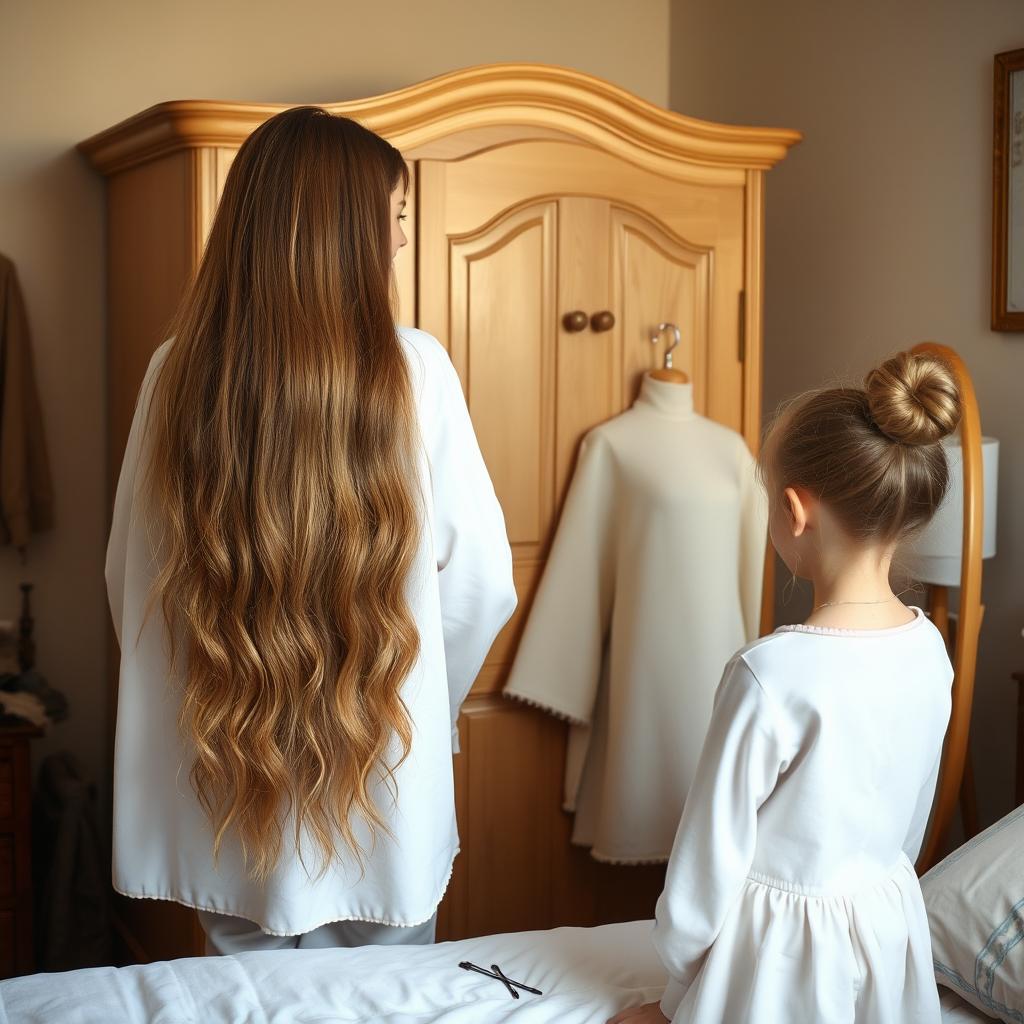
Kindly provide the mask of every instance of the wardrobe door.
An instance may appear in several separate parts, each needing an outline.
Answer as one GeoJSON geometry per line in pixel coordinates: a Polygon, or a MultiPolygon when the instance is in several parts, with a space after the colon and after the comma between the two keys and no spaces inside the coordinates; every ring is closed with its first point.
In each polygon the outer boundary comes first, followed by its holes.
{"type": "Polygon", "coordinates": [[[617,387],[611,335],[565,327],[565,312],[594,309],[607,290],[608,202],[561,196],[511,170],[502,189],[468,189],[461,166],[422,160],[419,164],[419,324],[445,343],[462,381],[475,430],[505,516],[521,606],[495,642],[465,706],[461,722],[462,752],[456,759],[456,789],[462,848],[439,920],[439,935],[446,938],[553,926],[554,887],[566,874],[551,853],[567,856],[567,837],[559,799],[565,740],[565,725],[538,712],[504,700],[500,693],[531,598],[540,575],[580,435],[614,411],[617,387]]]}
{"type": "Polygon", "coordinates": [[[675,341],[671,326],[659,333],[661,323],[679,328],[679,344],[672,352],[673,366],[687,373],[692,383],[696,410],[707,415],[711,383],[709,379],[712,298],[712,248],[693,245],[644,212],[613,204],[610,215],[611,248],[610,308],[617,312],[615,329],[621,332],[623,397],[627,403],[636,395],[644,371],[663,364],[665,352],[675,341]]]}
{"type": "Polygon", "coordinates": [[[435,335],[447,347],[462,381],[474,427],[506,519],[521,606],[493,646],[473,691],[475,697],[500,692],[531,596],[540,574],[580,436],[590,427],[617,411],[618,378],[615,372],[614,336],[565,327],[566,312],[597,309],[607,293],[608,210],[606,201],[553,195],[542,182],[524,182],[514,167],[504,189],[494,189],[494,167],[488,167],[487,188],[475,200],[464,179],[464,165],[421,161],[419,165],[419,326],[435,335]]]}
{"type": "Polygon", "coordinates": [[[500,146],[456,162],[418,161],[418,321],[447,347],[462,381],[476,433],[506,517],[520,606],[495,643],[465,706],[456,779],[462,849],[438,927],[443,938],[648,916],[660,887],[660,868],[609,868],[570,846],[571,819],[560,809],[566,735],[564,724],[499,697],[557,524],[557,518],[582,435],[632,404],[642,371],[660,365],[662,350],[650,344],[651,329],[664,320],[679,324],[685,340],[676,363],[695,376],[697,407],[737,428],[741,427],[742,381],[736,338],[742,256],[743,188],[673,181],[582,145],[544,141],[500,146]],[[729,351],[715,351],[719,338],[729,351]]]}

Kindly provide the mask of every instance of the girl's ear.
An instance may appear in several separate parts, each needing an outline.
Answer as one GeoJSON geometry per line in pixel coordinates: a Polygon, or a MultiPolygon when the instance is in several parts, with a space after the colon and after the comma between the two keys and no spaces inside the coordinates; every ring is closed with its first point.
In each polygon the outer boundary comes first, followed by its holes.
{"type": "Polygon", "coordinates": [[[802,535],[807,526],[809,510],[804,496],[800,494],[798,490],[792,487],[786,487],[783,493],[783,500],[793,537],[798,537],[802,535]]]}

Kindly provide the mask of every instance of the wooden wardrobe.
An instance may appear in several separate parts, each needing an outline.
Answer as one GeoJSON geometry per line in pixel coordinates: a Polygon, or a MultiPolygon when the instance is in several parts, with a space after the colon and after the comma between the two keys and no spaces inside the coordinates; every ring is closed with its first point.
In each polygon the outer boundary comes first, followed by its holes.
{"type": "MultiPolygon", "coordinates": [[[[566,731],[563,723],[500,696],[584,432],[632,404],[642,372],[661,364],[649,335],[663,321],[681,326],[683,341],[674,361],[692,377],[697,410],[741,432],[754,449],[760,427],[765,174],[801,136],[793,131],[726,126],[676,115],[582,72],[544,65],[508,64],[466,69],[375,98],[327,105],[331,111],[358,119],[402,149],[411,167],[409,245],[397,259],[402,321],[428,330],[448,349],[462,381],[480,444],[504,510],[514,555],[519,609],[492,649],[460,719],[462,753],[454,759],[462,850],[439,917],[439,939],[651,916],[664,869],[601,866],[569,843],[571,821],[560,808],[566,731]]],[[[248,133],[285,106],[183,100],[157,105],[82,143],[80,149],[108,179],[109,479],[113,491],[143,372],[198,261],[231,160],[248,133]]],[[[153,959],[200,953],[201,936],[193,913],[170,903],[123,900],[117,916],[138,957],[153,959]]]]}

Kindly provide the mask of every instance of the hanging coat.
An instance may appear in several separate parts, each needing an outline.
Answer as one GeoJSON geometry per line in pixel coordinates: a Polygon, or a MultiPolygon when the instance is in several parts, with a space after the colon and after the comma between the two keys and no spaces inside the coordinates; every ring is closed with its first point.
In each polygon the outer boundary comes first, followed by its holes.
{"type": "Polygon", "coordinates": [[[691,385],[662,382],[646,376],[634,407],[588,434],[584,440],[551,553],[504,693],[545,709],[572,722],[565,778],[565,807],[576,812],[573,842],[590,848],[594,858],[623,864],[666,861],[711,716],[714,693],[725,662],[758,632],[767,520],[765,501],[748,448],[740,435],[695,413],[691,385]]]}

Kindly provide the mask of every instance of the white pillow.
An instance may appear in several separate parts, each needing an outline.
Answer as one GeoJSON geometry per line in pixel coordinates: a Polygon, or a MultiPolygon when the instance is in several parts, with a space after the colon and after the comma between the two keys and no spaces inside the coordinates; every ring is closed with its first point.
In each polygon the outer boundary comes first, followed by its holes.
{"type": "Polygon", "coordinates": [[[952,989],[984,1013],[1005,1022],[1024,1023],[1024,809],[1023,805],[944,859],[920,880],[929,919],[936,981],[952,989]]]}

